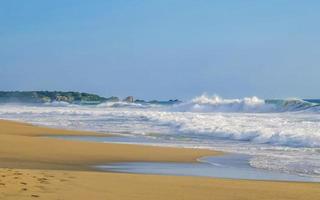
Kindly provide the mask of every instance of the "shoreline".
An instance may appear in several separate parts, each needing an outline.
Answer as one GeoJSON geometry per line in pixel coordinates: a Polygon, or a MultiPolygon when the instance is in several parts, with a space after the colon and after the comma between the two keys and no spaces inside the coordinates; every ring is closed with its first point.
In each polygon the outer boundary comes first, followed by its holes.
{"type": "MultiPolygon", "coordinates": [[[[69,141],[62,139],[58,139],[51,137],[43,137],[52,135],[59,136],[102,136],[101,134],[93,132],[56,129],[36,126],[30,124],[3,120],[0,120],[0,136],[2,143],[0,147],[0,152],[3,151],[7,154],[0,157],[0,167],[8,167],[35,168],[44,168],[44,164],[51,169],[63,169],[63,166],[68,168],[77,169],[90,170],[91,166],[95,165],[119,162],[130,162],[134,161],[149,162],[197,162],[198,157],[220,155],[222,152],[200,149],[165,147],[159,147],[129,144],[123,144],[101,143],[81,141],[69,141]],[[50,150],[46,149],[50,146],[50,150]]],[[[105,133],[104,137],[109,136],[105,133]]]]}
{"type": "Polygon", "coordinates": [[[304,183],[277,181],[230,180],[217,178],[164,176],[140,174],[114,173],[95,171],[89,166],[109,163],[126,162],[174,162],[185,163],[196,162],[199,157],[221,155],[222,152],[200,149],[175,148],[167,147],[154,147],[138,145],[117,144],[76,141],[66,141],[61,139],[45,138],[38,136],[59,135],[102,135],[97,133],[82,131],[75,131],[40,127],[24,123],[0,120],[0,199],[33,199],[39,197],[43,199],[106,199],[204,199],[297,199],[320,199],[320,183],[304,183]]]}

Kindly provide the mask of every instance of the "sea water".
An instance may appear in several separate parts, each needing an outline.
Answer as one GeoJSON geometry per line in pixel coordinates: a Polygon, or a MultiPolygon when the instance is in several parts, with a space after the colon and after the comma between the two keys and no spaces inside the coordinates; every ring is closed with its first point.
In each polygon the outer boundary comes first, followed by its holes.
{"type": "Polygon", "coordinates": [[[39,125],[62,128],[88,130],[104,133],[113,132],[130,139],[126,143],[136,143],[152,145],[185,147],[210,149],[243,154],[251,156],[248,162],[254,168],[314,178],[320,177],[320,108],[318,100],[301,100],[297,99],[273,100],[263,100],[255,97],[240,99],[224,99],[217,97],[200,96],[192,100],[177,104],[158,104],[117,102],[86,106],[55,102],[50,104],[34,105],[12,105],[8,104],[0,105],[0,118],[24,121],[39,125]]]}

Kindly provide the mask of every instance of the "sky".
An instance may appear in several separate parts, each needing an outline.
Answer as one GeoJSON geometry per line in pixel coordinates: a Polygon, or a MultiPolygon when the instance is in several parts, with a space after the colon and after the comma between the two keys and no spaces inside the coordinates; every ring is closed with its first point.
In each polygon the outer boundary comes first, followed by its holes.
{"type": "Polygon", "coordinates": [[[203,93],[219,95],[226,98],[239,98],[249,96],[257,96],[263,98],[283,98],[287,97],[320,98],[319,88],[320,82],[320,1],[282,0],[232,0],[228,1],[212,0],[91,0],[30,0],[26,1],[16,0],[0,0],[0,90],[54,90],[91,92],[106,96],[124,96],[132,95],[138,98],[151,99],[189,99],[203,93]]]}

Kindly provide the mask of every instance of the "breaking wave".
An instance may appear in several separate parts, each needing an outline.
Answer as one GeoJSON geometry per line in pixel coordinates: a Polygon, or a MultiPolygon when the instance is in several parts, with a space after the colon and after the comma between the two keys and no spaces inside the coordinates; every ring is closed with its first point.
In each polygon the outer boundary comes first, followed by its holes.
{"type": "Polygon", "coordinates": [[[320,111],[320,103],[315,100],[289,99],[270,99],[264,100],[257,97],[248,97],[241,99],[224,99],[218,96],[211,96],[203,95],[198,97],[197,97],[188,102],[182,103],[173,107],[173,110],[177,111],[192,112],[238,112],[257,113],[280,112],[312,111],[315,112],[320,111]]]}
{"type": "MultiPolygon", "coordinates": [[[[164,111],[186,112],[207,113],[214,112],[225,113],[272,113],[295,112],[320,112],[320,100],[316,99],[305,100],[296,98],[286,99],[261,99],[255,96],[251,97],[247,97],[240,99],[225,99],[220,97],[216,95],[214,96],[203,95],[196,97],[191,100],[183,102],[172,103],[169,101],[162,101],[154,103],[150,102],[135,102],[131,103],[122,101],[114,102],[107,102],[96,105],[91,105],[92,108],[101,108],[146,109],[161,109],[164,111]]],[[[40,106],[53,107],[73,107],[82,106],[74,104],[70,104],[66,102],[52,102],[50,103],[46,103],[40,106]]]]}

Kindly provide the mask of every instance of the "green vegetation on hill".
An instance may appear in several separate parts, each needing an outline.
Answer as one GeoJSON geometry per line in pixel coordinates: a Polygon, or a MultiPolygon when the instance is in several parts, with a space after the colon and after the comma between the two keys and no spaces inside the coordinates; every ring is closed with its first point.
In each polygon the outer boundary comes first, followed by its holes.
{"type": "Polygon", "coordinates": [[[8,92],[0,92],[0,103],[17,103],[21,102],[26,103],[44,103],[58,101],[66,102],[70,103],[87,104],[96,104],[104,102],[109,100],[114,101],[115,99],[114,97],[108,98],[103,97],[93,94],[76,92],[72,92],[50,91],[10,91],[8,92]]]}
{"type": "MultiPolygon", "coordinates": [[[[39,103],[62,102],[66,102],[72,104],[98,104],[106,102],[119,102],[121,101],[118,97],[112,96],[108,98],[102,97],[98,95],[94,94],[86,93],[75,92],[69,91],[71,92],[53,91],[0,91],[0,103],[39,103]]],[[[148,101],[137,99],[135,100],[133,96],[129,96],[122,100],[124,102],[130,103],[153,104],[169,105],[171,104],[182,103],[179,100],[159,101],[158,100],[148,101]]]]}

